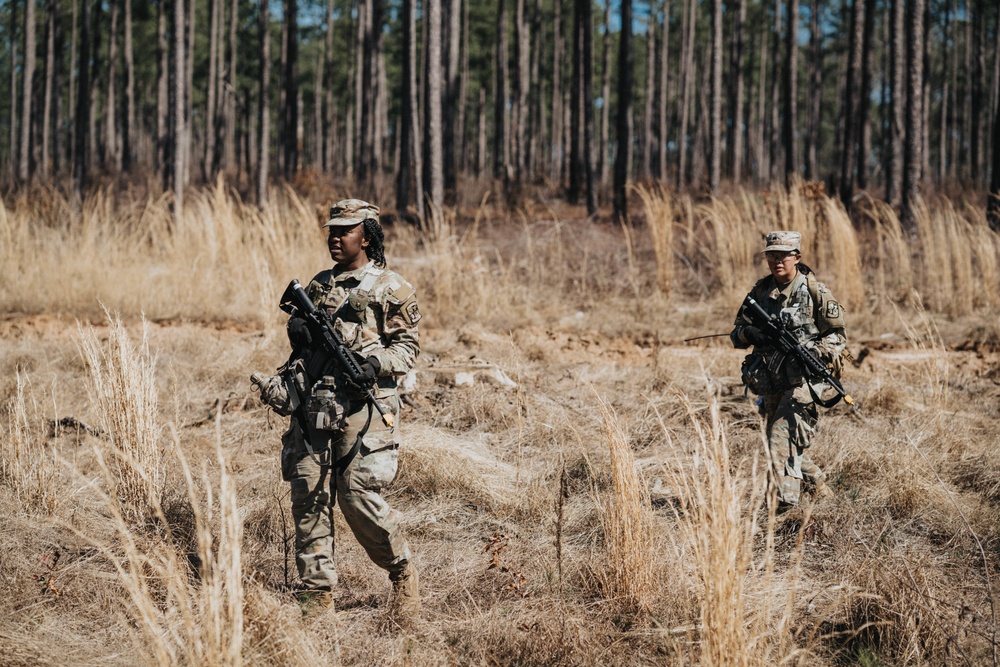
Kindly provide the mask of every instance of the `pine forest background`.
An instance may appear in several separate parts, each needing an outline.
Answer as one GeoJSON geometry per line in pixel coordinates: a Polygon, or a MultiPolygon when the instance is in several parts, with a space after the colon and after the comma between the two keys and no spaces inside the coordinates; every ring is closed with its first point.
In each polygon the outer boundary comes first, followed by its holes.
{"type": "Polygon", "coordinates": [[[247,199],[263,203],[269,183],[281,180],[303,188],[336,184],[423,219],[425,204],[449,205],[482,196],[475,183],[498,183],[508,201],[519,201],[534,189],[561,195],[594,214],[605,202],[627,215],[626,183],[659,180],[678,190],[715,193],[731,184],[763,187],[797,173],[850,203],[859,189],[902,208],[903,221],[912,226],[912,197],[933,188],[986,205],[985,192],[1000,192],[997,104],[1000,86],[999,5],[988,0],[666,0],[659,2],[552,0],[399,0],[321,1],[163,0],[159,2],[55,0],[28,2],[11,0],[0,5],[0,93],[0,168],[7,191],[28,184],[50,184],[80,194],[117,180],[171,192],[182,207],[184,187],[214,182],[220,174],[247,199]]]}

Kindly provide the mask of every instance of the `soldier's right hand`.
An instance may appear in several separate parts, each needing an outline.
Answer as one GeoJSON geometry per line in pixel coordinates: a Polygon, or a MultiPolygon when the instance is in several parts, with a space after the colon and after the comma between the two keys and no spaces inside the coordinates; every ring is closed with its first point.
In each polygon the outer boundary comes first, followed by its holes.
{"type": "Polygon", "coordinates": [[[745,342],[752,345],[760,345],[768,343],[768,339],[760,329],[754,326],[746,326],[741,329],[740,336],[743,340],[745,342]]]}
{"type": "Polygon", "coordinates": [[[311,334],[308,327],[308,322],[304,318],[293,316],[287,321],[287,335],[293,350],[297,350],[309,346],[313,342],[311,334]]]}

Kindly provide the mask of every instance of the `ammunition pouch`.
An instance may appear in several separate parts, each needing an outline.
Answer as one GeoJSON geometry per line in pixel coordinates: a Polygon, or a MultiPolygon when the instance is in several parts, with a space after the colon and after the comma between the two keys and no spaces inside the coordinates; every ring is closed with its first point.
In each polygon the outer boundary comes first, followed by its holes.
{"type": "Polygon", "coordinates": [[[306,392],[306,387],[304,365],[299,358],[280,368],[278,374],[259,381],[261,403],[269,406],[278,414],[282,416],[288,416],[294,413],[302,403],[302,398],[306,392]]]}
{"type": "Polygon", "coordinates": [[[350,400],[344,397],[332,387],[321,382],[313,389],[306,407],[306,422],[314,429],[324,431],[338,431],[343,429],[345,424],[345,418],[350,408],[350,400]]]}
{"type": "Polygon", "coordinates": [[[785,374],[782,370],[783,355],[777,354],[772,357],[769,363],[765,357],[757,353],[751,353],[745,357],[741,367],[741,378],[744,384],[750,391],[759,396],[777,394],[791,387],[790,383],[784,380],[785,374]]]}

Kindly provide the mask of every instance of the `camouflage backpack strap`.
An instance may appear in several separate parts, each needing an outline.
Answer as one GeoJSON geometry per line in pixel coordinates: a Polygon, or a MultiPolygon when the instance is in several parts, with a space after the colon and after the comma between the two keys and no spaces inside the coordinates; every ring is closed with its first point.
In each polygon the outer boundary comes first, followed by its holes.
{"type": "Polygon", "coordinates": [[[813,312],[813,317],[814,321],[818,321],[821,314],[817,312],[821,302],[819,291],[819,282],[812,270],[807,271],[809,272],[805,272],[805,280],[808,291],[812,300],[813,312]]]}

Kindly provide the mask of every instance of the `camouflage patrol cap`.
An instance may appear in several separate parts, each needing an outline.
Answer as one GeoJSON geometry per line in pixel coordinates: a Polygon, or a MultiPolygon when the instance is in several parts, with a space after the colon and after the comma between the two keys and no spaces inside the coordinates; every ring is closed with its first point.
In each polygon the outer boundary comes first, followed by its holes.
{"type": "Polygon", "coordinates": [[[360,223],[367,219],[379,220],[379,207],[359,199],[347,199],[336,202],[330,209],[330,219],[323,227],[340,226],[352,226],[360,223]]]}
{"type": "Polygon", "coordinates": [[[796,252],[800,251],[802,237],[800,232],[792,231],[771,231],[766,236],[766,248],[762,251],[766,253],[774,251],[781,252],[796,252]]]}

